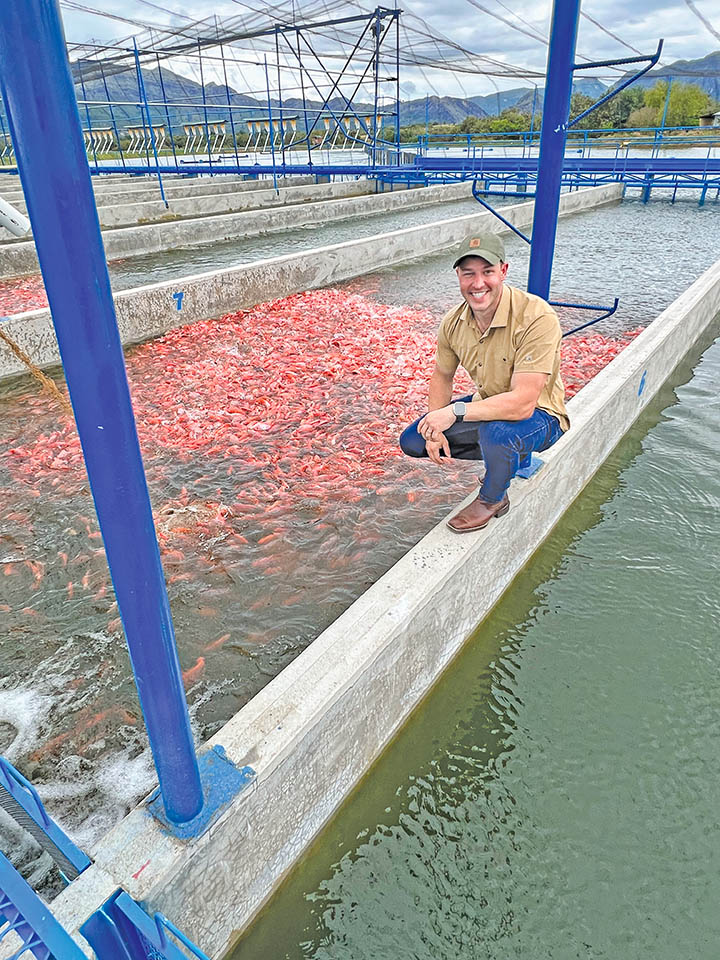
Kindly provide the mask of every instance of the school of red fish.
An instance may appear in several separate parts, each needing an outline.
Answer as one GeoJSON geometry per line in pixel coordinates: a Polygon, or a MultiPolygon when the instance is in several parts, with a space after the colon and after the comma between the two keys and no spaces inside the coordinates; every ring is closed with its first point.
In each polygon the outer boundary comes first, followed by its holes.
{"type": "MultiPolygon", "coordinates": [[[[127,369],[187,686],[195,691],[208,678],[231,686],[223,710],[228,716],[287,662],[472,487],[474,467],[459,463],[444,471],[403,457],[396,442],[404,425],[423,412],[438,318],[424,308],[385,305],[361,293],[327,289],[302,293],[180,329],[127,351],[127,369]]],[[[100,630],[121,636],[121,625],[88,492],[79,441],[73,425],[49,398],[24,385],[0,401],[0,497],[6,508],[0,552],[0,609],[11,633],[42,638],[100,630]]],[[[564,340],[562,372],[571,397],[637,335],[637,330],[612,338],[590,332],[564,340]]],[[[472,390],[464,373],[456,381],[458,393],[472,390]]],[[[105,708],[128,710],[128,700],[105,708]]],[[[128,673],[125,662],[110,669],[128,673]]]]}

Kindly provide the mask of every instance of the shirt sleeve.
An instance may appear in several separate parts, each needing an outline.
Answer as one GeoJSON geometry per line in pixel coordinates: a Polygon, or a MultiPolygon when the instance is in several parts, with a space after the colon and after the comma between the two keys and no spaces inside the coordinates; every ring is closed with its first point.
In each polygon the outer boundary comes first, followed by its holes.
{"type": "Polygon", "coordinates": [[[534,318],[523,331],[516,349],[513,367],[513,372],[530,372],[552,374],[556,369],[561,339],[561,329],[557,315],[552,311],[534,318]]]}
{"type": "Polygon", "coordinates": [[[460,362],[457,355],[450,345],[447,334],[446,327],[447,317],[442,320],[438,333],[436,355],[435,360],[439,369],[448,374],[454,374],[460,362]]]}

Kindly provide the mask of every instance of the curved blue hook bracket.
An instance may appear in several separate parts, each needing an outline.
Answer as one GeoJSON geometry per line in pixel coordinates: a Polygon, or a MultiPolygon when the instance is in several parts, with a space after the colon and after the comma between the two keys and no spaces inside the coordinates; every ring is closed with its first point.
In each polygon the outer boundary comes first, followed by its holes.
{"type": "Polygon", "coordinates": [[[531,242],[530,238],[524,234],[509,221],[504,217],[479,195],[478,190],[478,178],[473,180],[472,193],[474,198],[506,226],[527,243],[530,244],[531,242]]]}
{"type": "Polygon", "coordinates": [[[586,304],[570,303],[554,301],[549,301],[550,305],[554,307],[562,307],[570,309],[578,309],[601,312],[602,315],[568,331],[563,334],[563,338],[578,332],[611,316],[615,313],[619,305],[619,298],[616,297],[612,306],[607,306],[586,304]]]}

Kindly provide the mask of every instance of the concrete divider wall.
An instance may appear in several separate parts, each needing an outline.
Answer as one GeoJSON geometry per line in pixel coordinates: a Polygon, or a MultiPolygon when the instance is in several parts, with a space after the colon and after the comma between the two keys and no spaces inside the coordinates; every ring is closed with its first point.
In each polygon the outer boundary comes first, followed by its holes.
{"type": "MultiPolygon", "coordinates": [[[[455,246],[471,232],[488,228],[502,234],[510,231],[485,209],[477,213],[293,254],[124,291],[114,296],[122,343],[134,343],[159,335],[176,326],[217,316],[303,290],[330,285],[382,267],[402,262],[455,246]]],[[[19,344],[38,366],[48,367],[60,360],[49,310],[45,309],[15,315],[5,322],[5,330],[19,344]]],[[[623,186],[612,184],[562,194],[560,205],[561,216],[620,200],[623,186]]],[[[503,215],[518,227],[526,227],[532,223],[533,205],[531,201],[503,208],[503,215]]],[[[24,368],[4,344],[0,343],[0,379],[26,372],[24,368]]]]}
{"type": "MultiPolygon", "coordinates": [[[[189,218],[300,203],[358,196],[374,192],[374,183],[365,179],[339,182],[279,187],[278,191],[264,183],[265,189],[247,191],[239,183],[234,191],[224,190],[171,199],[168,207],[156,196],[151,200],[98,204],[98,212],[101,228],[107,229],[122,226],[136,225],[145,222],[162,222],[174,219],[189,218]]],[[[26,208],[24,204],[13,204],[18,210],[26,208]]]]}
{"type": "Polygon", "coordinates": [[[105,228],[124,225],[137,224],[143,221],[157,221],[174,217],[197,217],[303,203],[359,196],[374,192],[374,183],[365,179],[295,186],[280,187],[277,191],[271,186],[261,190],[249,191],[245,190],[215,194],[171,199],[169,209],[160,201],[134,203],[117,206],[103,206],[98,209],[101,225],[105,228]]]}
{"type": "MultiPolygon", "coordinates": [[[[164,191],[168,201],[191,198],[197,196],[217,196],[229,193],[251,193],[274,189],[272,179],[247,180],[238,175],[218,175],[213,177],[175,178],[169,183],[163,178],[164,191]]],[[[153,182],[143,177],[137,181],[127,176],[125,181],[109,183],[97,182],[97,178],[92,179],[98,210],[106,206],[119,204],[161,202],[157,180],[153,182]]],[[[315,182],[313,176],[298,176],[296,177],[278,178],[278,186],[282,188],[311,185],[315,182]]],[[[3,183],[0,179],[0,195],[19,209],[25,210],[24,195],[21,189],[17,189],[11,194],[3,190],[3,183]]]]}
{"type": "Polygon", "coordinates": [[[508,517],[482,531],[459,538],[440,523],[218,732],[209,745],[221,744],[235,764],[252,766],[258,777],[198,842],[185,844],[167,837],[142,804],[108,834],[95,852],[95,863],[53,902],[53,911],[74,935],[82,921],[119,885],[153,912],[160,909],[214,958],[220,957],[269,896],[407,718],[417,704],[692,346],[720,312],[720,260],[666,310],[568,405],[573,427],[543,458],[545,465],[531,480],[513,480],[508,517]]]}
{"type": "MultiPolygon", "coordinates": [[[[330,222],[337,220],[414,208],[469,196],[471,192],[470,182],[456,184],[322,201],[261,210],[120,228],[102,232],[106,259],[124,258],[236,239],[274,231],[330,222]]],[[[39,269],[33,240],[8,241],[0,247],[0,277],[21,276],[39,269]]]]}

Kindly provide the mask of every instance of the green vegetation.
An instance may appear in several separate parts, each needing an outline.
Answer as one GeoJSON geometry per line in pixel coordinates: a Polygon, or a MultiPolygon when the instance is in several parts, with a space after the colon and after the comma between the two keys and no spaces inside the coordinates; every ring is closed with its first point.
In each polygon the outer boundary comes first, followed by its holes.
{"type": "MultiPolygon", "coordinates": [[[[596,129],[654,127],[661,125],[668,89],[668,81],[661,81],[648,88],[629,87],[584,118],[575,129],[596,129]]],[[[526,130],[530,128],[531,113],[516,107],[505,110],[497,116],[481,117],[470,116],[456,124],[431,123],[429,129],[430,135],[439,136],[470,134],[495,134],[526,130]]],[[[671,87],[665,126],[697,126],[699,115],[720,109],[720,105],[697,85],[674,81],[671,87]]],[[[577,93],[572,95],[570,117],[577,117],[596,102],[590,97],[577,93]]],[[[424,123],[401,127],[401,141],[405,143],[415,141],[427,132],[424,123]]],[[[541,123],[541,113],[536,111],[534,127],[539,130],[541,123]]]]}

